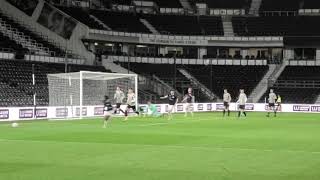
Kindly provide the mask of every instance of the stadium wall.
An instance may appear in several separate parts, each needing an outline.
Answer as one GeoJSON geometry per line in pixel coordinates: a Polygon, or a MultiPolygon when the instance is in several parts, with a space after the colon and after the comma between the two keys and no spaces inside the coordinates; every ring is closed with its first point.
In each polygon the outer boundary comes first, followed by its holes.
{"type": "MultiPolygon", "coordinates": [[[[36,111],[34,107],[4,107],[0,109],[0,122],[23,120],[57,119],[74,118],[80,118],[80,107],[36,107],[36,111]]],[[[283,104],[280,112],[301,113],[320,113],[320,104],[283,104]]],[[[223,110],[223,103],[195,103],[193,107],[195,112],[214,112],[223,110]]],[[[103,106],[84,106],[82,112],[83,117],[101,117],[103,114],[103,106]]],[[[246,106],[246,110],[250,112],[265,112],[267,108],[267,105],[263,103],[248,103],[246,106]]],[[[168,110],[168,104],[156,104],[157,109],[161,113],[166,113],[168,110]]],[[[186,104],[176,104],[176,112],[181,113],[185,112],[185,108],[186,104]]],[[[235,112],[237,107],[235,103],[231,103],[230,110],[235,112]]],[[[147,105],[141,103],[140,108],[144,110],[146,109],[147,105]]],[[[122,109],[126,108],[122,105],[122,109]]]]}

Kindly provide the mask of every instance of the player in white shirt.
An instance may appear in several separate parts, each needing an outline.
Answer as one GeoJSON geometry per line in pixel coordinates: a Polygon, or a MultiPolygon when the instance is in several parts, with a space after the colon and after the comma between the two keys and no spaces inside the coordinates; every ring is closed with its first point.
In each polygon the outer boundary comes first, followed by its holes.
{"type": "Polygon", "coordinates": [[[134,93],[132,88],[130,88],[128,89],[127,100],[127,107],[125,113],[125,119],[123,120],[128,120],[128,110],[131,109],[137,114],[139,115],[139,113],[140,112],[136,111],[136,100],[135,93],[134,93]]]}
{"type": "Polygon", "coordinates": [[[276,94],[275,94],[273,89],[270,89],[270,91],[268,99],[268,110],[267,117],[270,117],[270,112],[273,111],[274,113],[274,117],[276,117],[276,110],[275,105],[277,98],[276,94]]]}
{"type": "Polygon", "coordinates": [[[223,100],[224,105],[223,116],[225,116],[226,111],[228,112],[228,116],[230,116],[230,112],[229,108],[231,100],[231,96],[230,93],[228,93],[227,89],[224,89],[223,100]]]}
{"type": "Polygon", "coordinates": [[[241,115],[242,113],[245,117],[246,116],[245,107],[246,101],[247,103],[247,98],[246,94],[245,94],[243,89],[240,89],[240,93],[239,98],[237,102],[239,104],[239,108],[238,117],[242,116],[241,115]]]}
{"type": "Polygon", "coordinates": [[[189,111],[192,117],[194,116],[193,111],[193,104],[195,101],[195,95],[194,97],[192,88],[188,88],[188,92],[187,93],[184,97],[182,101],[182,103],[187,103],[186,107],[185,116],[186,118],[187,116],[187,114],[189,111]]]}
{"type": "Polygon", "coordinates": [[[122,111],[120,112],[125,113],[121,108],[121,104],[122,104],[125,97],[124,93],[123,92],[120,88],[121,87],[117,87],[114,95],[114,100],[116,104],[116,107],[114,111],[114,114],[116,114],[117,110],[122,111]]]}

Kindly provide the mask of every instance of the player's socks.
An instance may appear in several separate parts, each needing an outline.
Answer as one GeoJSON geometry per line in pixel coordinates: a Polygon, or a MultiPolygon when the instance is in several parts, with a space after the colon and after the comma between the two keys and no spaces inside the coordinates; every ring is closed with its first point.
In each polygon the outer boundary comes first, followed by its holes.
{"type": "Polygon", "coordinates": [[[243,112],[243,113],[246,118],[246,112],[243,112]]]}
{"type": "Polygon", "coordinates": [[[239,118],[241,114],[241,113],[239,110],[238,115],[239,118]]]}
{"type": "Polygon", "coordinates": [[[225,110],[223,110],[223,116],[225,116],[225,110]]]}
{"type": "Polygon", "coordinates": [[[228,110],[228,116],[230,116],[230,110],[228,110]]]}

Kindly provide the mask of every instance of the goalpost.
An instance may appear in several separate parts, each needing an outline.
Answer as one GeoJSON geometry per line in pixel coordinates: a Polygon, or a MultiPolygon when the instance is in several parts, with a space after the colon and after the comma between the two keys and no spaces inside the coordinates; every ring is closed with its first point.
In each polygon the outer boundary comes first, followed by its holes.
{"type": "Polygon", "coordinates": [[[123,91],[126,95],[129,88],[133,89],[136,95],[136,107],[138,110],[138,76],[135,74],[129,74],[107,73],[99,72],[83,71],[78,72],[51,74],[46,75],[48,79],[49,97],[49,106],[65,108],[64,109],[71,112],[65,112],[65,117],[63,117],[63,110],[59,117],[64,118],[83,118],[83,108],[90,106],[103,106],[103,101],[105,96],[108,96],[112,104],[115,104],[113,97],[117,86],[119,86],[123,91]]]}

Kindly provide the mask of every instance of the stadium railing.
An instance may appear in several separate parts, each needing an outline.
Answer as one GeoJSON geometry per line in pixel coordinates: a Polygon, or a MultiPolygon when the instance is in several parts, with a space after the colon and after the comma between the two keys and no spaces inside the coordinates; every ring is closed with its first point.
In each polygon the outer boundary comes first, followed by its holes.
{"type": "MultiPolygon", "coordinates": [[[[259,65],[266,65],[268,64],[267,60],[255,60],[249,59],[251,60],[243,59],[222,59],[218,58],[208,59],[184,59],[176,58],[176,64],[189,64],[210,65],[250,65],[254,66],[259,65]]],[[[138,57],[118,56],[107,56],[109,57],[104,57],[113,61],[124,62],[133,62],[142,63],[161,64],[174,64],[174,58],[163,58],[143,57],[138,57]]]]}

